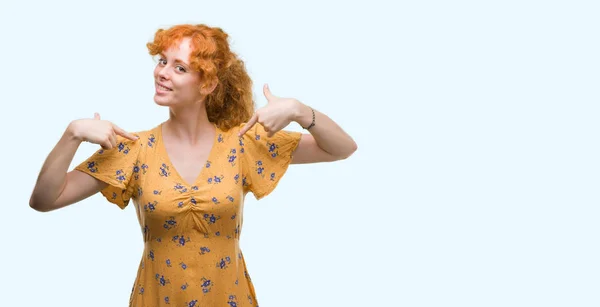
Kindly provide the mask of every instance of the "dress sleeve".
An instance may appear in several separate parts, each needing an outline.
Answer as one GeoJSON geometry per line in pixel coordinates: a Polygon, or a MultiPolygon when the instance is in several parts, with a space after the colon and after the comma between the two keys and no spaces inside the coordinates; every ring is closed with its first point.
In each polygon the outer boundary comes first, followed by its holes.
{"type": "MultiPolygon", "coordinates": [[[[134,176],[139,171],[138,158],[142,142],[141,139],[134,141],[117,135],[117,146],[111,149],[106,150],[102,149],[98,150],[84,161],[74,168],[108,184],[108,186],[100,191],[108,201],[117,205],[123,210],[127,206],[133,194],[135,182],[134,176]]],[[[139,136],[137,133],[133,135],[139,136]]]]}
{"type": "MultiPolygon", "coordinates": [[[[302,133],[293,131],[281,130],[276,133],[272,137],[268,137],[262,125],[257,123],[241,137],[240,143],[243,168],[243,181],[246,189],[252,192],[258,200],[269,194],[276,186],[281,178],[285,173],[292,159],[292,155],[299,143],[302,133]]],[[[243,123],[239,128],[241,129],[244,125],[243,123]]]]}

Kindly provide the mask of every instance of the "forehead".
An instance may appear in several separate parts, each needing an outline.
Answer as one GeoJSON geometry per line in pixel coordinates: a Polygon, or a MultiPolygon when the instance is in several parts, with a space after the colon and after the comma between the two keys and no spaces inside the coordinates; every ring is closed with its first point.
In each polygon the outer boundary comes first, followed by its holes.
{"type": "Polygon", "coordinates": [[[179,59],[187,62],[192,51],[192,47],[190,38],[182,38],[180,41],[176,41],[162,52],[165,56],[179,59]]]}

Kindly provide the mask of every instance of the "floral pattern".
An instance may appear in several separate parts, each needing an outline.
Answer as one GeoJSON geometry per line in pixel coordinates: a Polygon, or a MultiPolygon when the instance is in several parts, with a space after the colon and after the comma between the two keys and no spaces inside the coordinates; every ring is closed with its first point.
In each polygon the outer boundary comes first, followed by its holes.
{"type": "Polygon", "coordinates": [[[241,232],[244,196],[250,191],[258,200],[272,192],[290,164],[293,151],[297,146],[301,136],[300,132],[280,131],[270,138],[258,123],[242,137],[236,135],[244,123],[225,132],[215,125],[216,131],[214,142],[207,159],[195,182],[187,183],[179,174],[169,159],[162,137],[162,124],[149,130],[135,133],[140,139],[133,141],[118,136],[118,146],[112,149],[97,151],[75,168],[109,184],[101,192],[108,201],[124,209],[133,201],[144,238],[144,249],[135,281],[131,290],[129,306],[258,306],[254,287],[247,269],[239,241],[241,232]]]}

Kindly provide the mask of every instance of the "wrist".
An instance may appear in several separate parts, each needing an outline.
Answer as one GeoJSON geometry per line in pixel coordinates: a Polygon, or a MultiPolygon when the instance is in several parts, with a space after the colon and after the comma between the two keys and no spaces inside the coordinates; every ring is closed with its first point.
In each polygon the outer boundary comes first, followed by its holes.
{"type": "Polygon", "coordinates": [[[306,105],[299,101],[296,101],[294,111],[293,120],[303,127],[307,127],[312,121],[312,111],[310,107],[306,105]]]}
{"type": "Polygon", "coordinates": [[[75,120],[68,124],[66,131],[65,130],[65,135],[71,140],[82,142],[83,140],[80,133],[77,120],[75,120]]]}

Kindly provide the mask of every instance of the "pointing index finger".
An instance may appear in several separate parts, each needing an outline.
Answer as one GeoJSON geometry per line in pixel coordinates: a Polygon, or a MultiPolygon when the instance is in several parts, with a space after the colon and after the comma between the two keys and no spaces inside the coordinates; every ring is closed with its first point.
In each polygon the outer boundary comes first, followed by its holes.
{"type": "Polygon", "coordinates": [[[251,128],[255,125],[258,119],[258,117],[256,113],[255,112],[249,121],[248,121],[240,131],[238,134],[238,136],[242,136],[244,134],[251,128]]]}
{"type": "Polygon", "coordinates": [[[136,140],[140,138],[128,132],[127,132],[121,128],[114,124],[113,123],[113,128],[116,134],[124,137],[131,140],[135,141],[136,140]]]}

